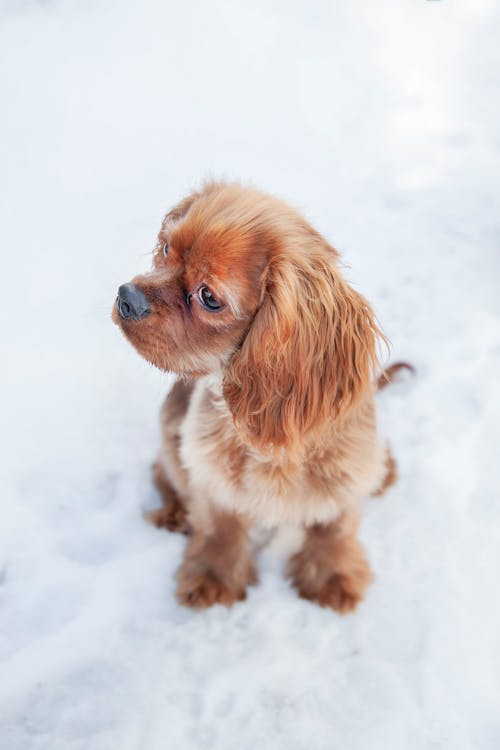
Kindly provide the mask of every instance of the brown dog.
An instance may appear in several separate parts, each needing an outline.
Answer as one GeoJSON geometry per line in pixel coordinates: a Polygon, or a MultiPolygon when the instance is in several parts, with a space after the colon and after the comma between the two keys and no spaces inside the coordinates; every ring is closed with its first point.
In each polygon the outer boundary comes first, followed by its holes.
{"type": "Polygon", "coordinates": [[[187,197],[165,216],[153,260],[153,270],[120,287],[112,317],[141,355],[161,369],[180,375],[162,409],[163,444],[154,469],[154,478],[165,506],[149,517],[158,526],[190,532],[183,562],[178,573],[178,599],[197,608],[244,599],[247,587],[257,579],[248,544],[248,530],[253,523],[268,526],[294,525],[303,528],[302,548],[289,560],[288,572],[299,595],[346,613],[361,600],[372,576],[357,536],[361,499],[370,494],[380,494],[395,481],[395,463],[377,433],[374,400],[377,339],[384,340],[367,301],[344,280],[338,266],[338,253],[294,210],[273,197],[234,184],[210,183],[187,197]]]}

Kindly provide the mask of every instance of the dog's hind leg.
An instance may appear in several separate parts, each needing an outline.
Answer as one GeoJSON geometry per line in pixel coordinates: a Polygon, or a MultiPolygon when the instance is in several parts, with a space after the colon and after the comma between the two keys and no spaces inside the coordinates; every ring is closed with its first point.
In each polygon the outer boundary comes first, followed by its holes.
{"type": "Polygon", "coordinates": [[[186,472],[181,463],[179,451],[180,441],[180,428],[188,407],[193,385],[182,381],[177,381],[172,388],[165,401],[161,411],[162,445],[157,459],[153,466],[153,481],[162,498],[163,506],[159,509],[145,514],[145,518],[156,527],[185,533],[189,533],[189,525],[187,521],[188,484],[186,472]]]}
{"type": "Polygon", "coordinates": [[[161,508],[151,511],[145,512],[144,518],[157,528],[164,528],[170,531],[178,531],[184,533],[189,533],[189,525],[187,521],[187,515],[186,506],[168,479],[161,463],[158,461],[153,464],[153,481],[161,496],[163,504],[161,508]]]}

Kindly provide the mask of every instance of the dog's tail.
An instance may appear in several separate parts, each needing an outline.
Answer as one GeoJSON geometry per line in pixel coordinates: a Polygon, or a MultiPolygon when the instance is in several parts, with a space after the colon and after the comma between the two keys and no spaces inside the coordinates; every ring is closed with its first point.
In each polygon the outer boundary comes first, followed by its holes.
{"type": "Polygon", "coordinates": [[[381,390],[392,383],[395,379],[394,377],[400,370],[405,369],[414,374],[416,371],[413,365],[406,362],[397,362],[384,369],[377,379],[376,383],[377,387],[377,390],[381,390]]]}

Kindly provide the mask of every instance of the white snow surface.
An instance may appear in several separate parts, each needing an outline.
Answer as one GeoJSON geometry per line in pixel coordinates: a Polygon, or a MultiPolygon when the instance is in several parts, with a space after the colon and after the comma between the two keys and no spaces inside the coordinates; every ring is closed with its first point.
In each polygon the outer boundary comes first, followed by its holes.
{"type": "Polygon", "coordinates": [[[494,0],[350,0],[346,2],[291,0],[157,0],[0,0],[1,324],[0,743],[1,750],[275,750],[499,749],[500,745],[500,395],[500,4],[494,0]],[[300,209],[342,252],[351,282],[370,299],[398,357],[412,361],[419,372],[380,394],[380,421],[399,463],[400,481],[384,499],[368,500],[361,534],[377,579],[357,612],[345,618],[298,599],[282,576],[283,554],[272,546],[259,555],[261,582],[243,603],[198,614],[177,605],[173,580],[185,539],[150,528],[141,518],[142,509],[158,501],[150,482],[150,467],[158,442],[158,409],[172,379],[145,364],[111,324],[110,313],[117,286],[148,267],[161,217],[169,206],[208,176],[235,178],[279,195],[300,209]]]}

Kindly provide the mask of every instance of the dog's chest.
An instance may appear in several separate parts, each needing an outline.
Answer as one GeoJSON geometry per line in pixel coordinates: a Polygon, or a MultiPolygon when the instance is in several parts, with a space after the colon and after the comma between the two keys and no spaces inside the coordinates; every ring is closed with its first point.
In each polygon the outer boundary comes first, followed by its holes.
{"type": "Polygon", "coordinates": [[[188,472],[193,498],[203,496],[223,508],[245,514],[254,520],[267,526],[325,523],[335,519],[352,494],[349,487],[350,481],[342,466],[341,456],[335,456],[335,446],[303,456],[301,460],[292,461],[285,451],[279,458],[259,454],[241,441],[224,402],[210,391],[201,380],[196,387],[181,432],[181,459],[188,472]]]}

